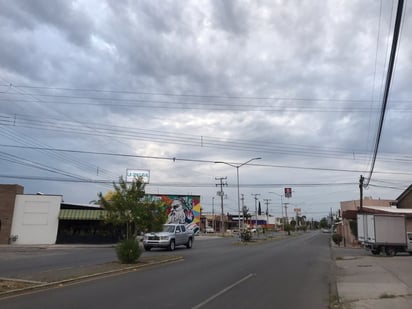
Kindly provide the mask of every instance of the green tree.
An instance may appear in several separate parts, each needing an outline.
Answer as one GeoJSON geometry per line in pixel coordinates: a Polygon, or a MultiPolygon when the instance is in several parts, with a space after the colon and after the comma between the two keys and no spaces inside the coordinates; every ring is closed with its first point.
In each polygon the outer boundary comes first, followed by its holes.
{"type": "Polygon", "coordinates": [[[245,206],[244,205],[242,209],[243,217],[243,221],[244,223],[248,221],[251,216],[249,213],[249,209],[245,206]]]}
{"type": "Polygon", "coordinates": [[[159,202],[151,201],[145,198],[145,185],[143,181],[139,180],[134,180],[132,183],[128,184],[124,181],[123,177],[119,177],[119,184],[113,183],[114,191],[110,196],[110,200],[100,192],[98,195],[100,203],[107,212],[107,215],[105,221],[114,225],[126,226],[126,239],[135,238],[138,232],[149,230],[160,230],[162,226],[166,221],[167,217],[166,210],[166,206],[159,202]]]}
{"type": "Polygon", "coordinates": [[[297,223],[297,221],[295,220],[291,220],[290,223],[292,230],[295,231],[297,223]]]}
{"type": "Polygon", "coordinates": [[[323,217],[320,221],[320,228],[329,228],[329,226],[328,219],[325,217],[323,217]]]}
{"type": "Polygon", "coordinates": [[[288,235],[291,235],[292,227],[292,225],[290,224],[285,223],[284,226],[284,231],[287,232],[288,235]]]}

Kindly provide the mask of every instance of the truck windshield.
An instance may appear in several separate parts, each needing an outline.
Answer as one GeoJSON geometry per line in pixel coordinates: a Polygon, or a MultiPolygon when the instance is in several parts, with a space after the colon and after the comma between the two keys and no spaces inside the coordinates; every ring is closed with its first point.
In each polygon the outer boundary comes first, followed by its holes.
{"type": "Polygon", "coordinates": [[[163,231],[166,232],[173,233],[175,228],[175,226],[171,225],[164,225],[163,227],[163,231]]]}

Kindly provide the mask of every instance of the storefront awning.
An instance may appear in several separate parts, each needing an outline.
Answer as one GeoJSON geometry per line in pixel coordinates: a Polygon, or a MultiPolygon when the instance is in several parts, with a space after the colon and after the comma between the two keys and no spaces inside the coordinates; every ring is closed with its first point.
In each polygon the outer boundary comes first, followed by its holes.
{"type": "Polygon", "coordinates": [[[59,220],[102,220],[105,218],[106,214],[106,210],[96,209],[97,210],[75,209],[61,209],[59,215],[59,220]]]}

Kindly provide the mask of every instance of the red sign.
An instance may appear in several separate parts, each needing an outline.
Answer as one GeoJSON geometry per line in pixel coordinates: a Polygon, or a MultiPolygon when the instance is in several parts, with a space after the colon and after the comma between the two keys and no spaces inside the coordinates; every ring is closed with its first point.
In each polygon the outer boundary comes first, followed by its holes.
{"type": "Polygon", "coordinates": [[[288,198],[292,197],[292,188],[284,188],[284,193],[286,198],[288,198]]]}

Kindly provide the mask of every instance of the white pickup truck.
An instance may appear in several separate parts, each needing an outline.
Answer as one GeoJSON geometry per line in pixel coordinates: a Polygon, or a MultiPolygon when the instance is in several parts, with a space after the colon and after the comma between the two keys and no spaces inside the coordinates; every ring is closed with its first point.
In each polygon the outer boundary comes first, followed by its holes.
{"type": "Polygon", "coordinates": [[[166,248],[172,252],[176,246],[185,245],[188,249],[192,248],[193,243],[194,239],[194,235],[193,230],[189,229],[183,224],[164,224],[162,232],[153,232],[144,234],[143,245],[145,250],[149,251],[153,248],[166,248]]]}

